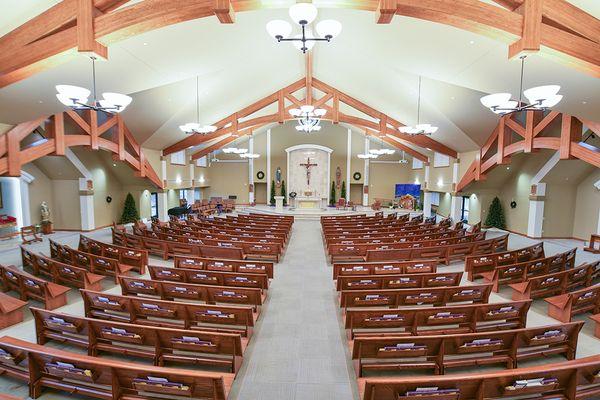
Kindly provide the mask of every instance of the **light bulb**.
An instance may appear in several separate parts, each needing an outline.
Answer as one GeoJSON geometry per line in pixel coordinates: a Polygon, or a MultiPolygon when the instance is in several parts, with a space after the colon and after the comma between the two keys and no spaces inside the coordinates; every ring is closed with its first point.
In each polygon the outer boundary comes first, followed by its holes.
{"type": "Polygon", "coordinates": [[[292,26],[287,21],[281,20],[272,20],[266,24],[266,29],[269,35],[276,39],[279,37],[283,38],[287,38],[291,34],[292,30],[292,26]]]}
{"type": "Polygon", "coordinates": [[[295,23],[300,24],[310,24],[316,19],[318,12],[317,8],[311,3],[296,3],[290,7],[289,12],[290,17],[295,23]]]}
{"type": "Polygon", "coordinates": [[[317,23],[316,27],[316,31],[321,37],[326,38],[333,38],[339,35],[342,29],[341,23],[335,20],[324,20],[317,23]]]}

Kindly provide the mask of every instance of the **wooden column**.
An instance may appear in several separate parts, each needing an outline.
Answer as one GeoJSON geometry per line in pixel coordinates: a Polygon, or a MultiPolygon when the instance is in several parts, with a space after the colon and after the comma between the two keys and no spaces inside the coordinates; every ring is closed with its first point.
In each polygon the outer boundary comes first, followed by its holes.
{"type": "Polygon", "coordinates": [[[573,142],[580,142],[582,138],[582,125],[580,121],[572,116],[567,114],[563,114],[562,117],[561,133],[560,142],[560,159],[567,159],[571,158],[571,149],[573,142]]]}

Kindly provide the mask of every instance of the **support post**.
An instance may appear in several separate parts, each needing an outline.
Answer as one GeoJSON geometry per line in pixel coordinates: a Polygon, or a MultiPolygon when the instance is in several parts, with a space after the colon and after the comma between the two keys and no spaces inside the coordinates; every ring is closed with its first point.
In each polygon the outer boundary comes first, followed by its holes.
{"type": "Polygon", "coordinates": [[[159,190],[157,193],[157,199],[158,217],[160,221],[165,222],[169,220],[168,213],[168,209],[167,190],[159,190]]]}
{"type": "Polygon", "coordinates": [[[459,194],[455,193],[455,191],[452,195],[451,202],[450,215],[449,217],[455,222],[456,222],[460,221],[461,217],[462,205],[462,197],[457,195],[459,194]]]}
{"type": "Polygon", "coordinates": [[[424,192],[423,203],[423,209],[424,217],[427,218],[431,217],[431,207],[432,203],[431,198],[431,192],[425,188],[424,192]]]}
{"type": "Polygon", "coordinates": [[[529,198],[529,212],[527,236],[534,238],[541,238],[543,234],[544,208],[546,185],[545,183],[537,183],[536,185],[532,185],[532,192],[529,198]]]}
{"type": "Polygon", "coordinates": [[[346,171],[346,200],[348,201],[350,198],[350,190],[351,168],[352,146],[352,130],[348,127],[347,134],[347,148],[346,171]]]}
{"type": "Polygon", "coordinates": [[[271,204],[270,203],[271,183],[271,129],[268,129],[266,133],[266,151],[267,155],[266,166],[266,171],[267,191],[267,205],[271,204]]]}
{"type": "Polygon", "coordinates": [[[81,226],[82,231],[90,231],[95,229],[94,201],[93,181],[86,178],[79,178],[79,192],[80,204],[81,226]]]}
{"type": "MultiPolygon", "coordinates": [[[[255,200],[254,186],[253,182],[254,178],[254,159],[249,157],[248,162],[248,200],[249,204],[253,204],[255,200]]],[[[254,139],[252,135],[249,140],[248,149],[249,153],[254,153],[254,139]]],[[[289,185],[289,182],[286,183],[289,185]]]]}
{"type": "MultiPolygon", "coordinates": [[[[364,168],[363,199],[363,206],[369,206],[369,176],[370,164],[369,159],[364,159],[364,168]]],[[[365,140],[364,145],[364,154],[368,154],[370,149],[370,141],[367,135],[364,140],[365,140]]]]}

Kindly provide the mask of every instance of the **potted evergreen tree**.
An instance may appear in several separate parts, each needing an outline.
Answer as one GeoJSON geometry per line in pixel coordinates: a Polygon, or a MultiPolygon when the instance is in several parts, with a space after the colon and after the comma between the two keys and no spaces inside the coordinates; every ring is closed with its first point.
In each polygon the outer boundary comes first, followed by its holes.
{"type": "Polygon", "coordinates": [[[340,198],[342,198],[346,200],[347,201],[346,184],[344,180],[342,183],[342,185],[340,194],[340,198]]]}
{"type": "Polygon", "coordinates": [[[335,181],[332,181],[331,189],[330,194],[330,199],[329,203],[330,207],[335,207],[336,201],[336,190],[335,181]]]}
{"type": "Polygon", "coordinates": [[[485,223],[486,227],[495,227],[501,229],[506,229],[505,217],[504,212],[502,206],[498,197],[495,197],[490,205],[487,217],[485,223]]]}
{"type": "Polygon", "coordinates": [[[140,219],[138,211],[136,207],[135,201],[130,192],[126,197],[124,205],[124,209],[119,223],[122,224],[130,223],[134,223],[140,219]]]}
{"type": "Polygon", "coordinates": [[[275,182],[276,181],[272,180],[270,192],[270,198],[269,202],[270,206],[275,206],[275,199],[276,193],[275,182]]]}
{"type": "Polygon", "coordinates": [[[281,193],[280,195],[284,197],[283,201],[283,205],[286,206],[288,205],[287,200],[286,188],[285,184],[285,180],[282,180],[281,189],[281,193]]]}

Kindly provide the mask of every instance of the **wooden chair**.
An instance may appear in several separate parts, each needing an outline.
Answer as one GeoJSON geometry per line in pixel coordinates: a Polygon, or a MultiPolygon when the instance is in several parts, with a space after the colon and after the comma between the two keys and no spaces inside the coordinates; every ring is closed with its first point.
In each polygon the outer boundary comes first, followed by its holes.
{"type": "Polygon", "coordinates": [[[582,250],[590,252],[597,254],[600,254],[600,235],[596,234],[592,234],[590,238],[589,245],[582,250]]]}
{"type": "Polygon", "coordinates": [[[181,398],[222,400],[226,398],[234,378],[233,374],[159,367],[99,358],[63,351],[5,336],[0,339],[0,363],[4,374],[29,384],[31,398],[40,398],[44,387],[65,391],[69,394],[75,393],[103,399],[166,399],[181,398]]]}
{"type": "Polygon", "coordinates": [[[37,235],[37,231],[35,227],[36,226],[29,225],[31,226],[25,226],[21,228],[20,233],[22,238],[23,244],[29,244],[35,242],[41,242],[42,240],[43,239],[38,236],[37,235]]]}
{"type": "Polygon", "coordinates": [[[381,210],[382,205],[380,201],[378,200],[377,200],[371,205],[372,210],[378,211],[381,210]]]}
{"type": "Polygon", "coordinates": [[[346,200],[343,198],[339,198],[337,203],[336,205],[336,209],[346,209],[346,200]]]}

